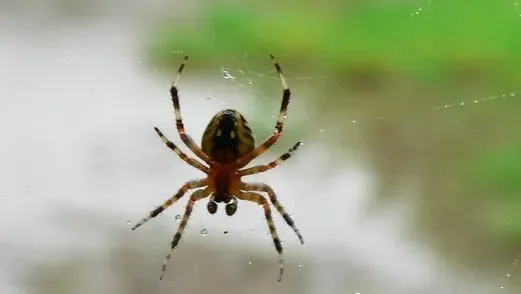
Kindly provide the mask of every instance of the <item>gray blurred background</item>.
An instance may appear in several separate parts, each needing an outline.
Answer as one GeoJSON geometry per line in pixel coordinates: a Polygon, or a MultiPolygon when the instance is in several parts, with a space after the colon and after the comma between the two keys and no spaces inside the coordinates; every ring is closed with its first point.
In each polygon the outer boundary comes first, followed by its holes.
{"type": "Polygon", "coordinates": [[[486,1],[470,5],[464,1],[314,1],[273,1],[253,2],[172,1],[0,0],[0,231],[0,293],[316,293],[429,293],[520,293],[521,275],[518,259],[521,236],[521,175],[520,98],[521,9],[516,1],[486,1]],[[259,142],[272,132],[280,101],[280,83],[267,54],[274,53],[286,73],[293,94],[284,134],[277,144],[254,163],[268,162],[302,139],[305,143],[292,158],[273,170],[250,178],[271,185],[307,241],[303,247],[278,214],[274,218],[285,249],[286,269],[283,283],[277,283],[277,256],[260,207],[242,201],[234,217],[225,216],[222,206],[216,215],[207,215],[205,200],[196,206],[179,247],[175,250],[163,281],[159,281],[161,266],[178,223],[176,216],[183,212],[186,198],[135,232],[128,229],[178,189],[186,181],[203,176],[169,151],[153,131],[155,125],[183,148],[175,129],[168,88],[184,53],[191,57],[180,83],[181,104],[187,130],[198,143],[208,121],[219,109],[236,108],[250,120],[259,142]]]}

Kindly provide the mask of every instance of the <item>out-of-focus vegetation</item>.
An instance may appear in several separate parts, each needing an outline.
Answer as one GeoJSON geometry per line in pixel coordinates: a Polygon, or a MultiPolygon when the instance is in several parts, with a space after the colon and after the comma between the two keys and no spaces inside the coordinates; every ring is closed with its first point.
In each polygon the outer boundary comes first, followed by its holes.
{"type": "Polygon", "coordinates": [[[499,233],[500,235],[517,244],[521,243],[521,142],[515,142],[505,147],[499,147],[488,152],[476,158],[469,173],[470,186],[474,188],[472,192],[486,203],[490,208],[485,216],[485,224],[489,224],[491,229],[499,233]]]}
{"type": "Polygon", "coordinates": [[[299,63],[319,65],[331,73],[343,71],[360,64],[373,67],[383,71],[392,70],[396,73],[408,71],[417,76],[419,70],[424,74],[415,78],[442,79],[448,77],[443,71],[461,69],[470,71],[477,70],[488,71],[495,82],[518,78],[521,74],[518,66],[521,62],[521,33],[519,29],[519,17],[513,7],[493,0],[485,0],[478,3],[471,3],[467,1],[435,1],[418,14],[414,13],[422,1],[340,1],[339,5],[324,4],[304,5],[299,1],[289,1],[293,4],[266,1],[262,6],[254,3],[240,4],[228,4],[209,2],[202,10],[200,18],[188,18],[181,22],[177,20],[158,29],[150,48],[151,55],[157,63],[171,65],[178,64],[179,55],[171,53],[181,50],[202,59],[212,60],[221,59],[225,56],[240,56],[246,52],[271,52],[293,56],[299,63]]]}
{"type": "MultiPolygon", "coordinates": [[[[216,66],[228,58],[237,59],[246,54],[258,56],[269,53],[284,56],[284,66],[294,72],[317,73],[329,77],[326,84],[311,90],[310,99],[319,111],[316,117],[301,125],[303,133],[316,127],[313,119],[330,122],[329,141],[343,153],[354,148],[363,149],[366,163],[372,166],[385,184],[380,193],[387,195],[396,194],[404,178],[411,178],[414,186],[418,186],[424,198],[420,223],[441,235],[441,247],[449,251],[468,252],[468,242],[479,242],[497,234],[515,250],[521,239],[521,190],[518,184],[521,173],[520,146],[513,138],[518,137],[521,123],[519,96],[521,73],[521,19],[518,8],[512,3],[490,0],[473,2],[460,1],[330,1],[323,3],[305,4],[300,1],[249,3],[205,3],[200,12],[200,17],[167,23],[159,27],[150,44],[149,51],[153,65],[162,68],[174,68],[179,63],[179,51],[195,56],[194,65],[216,66]],[[439,112],[413,112],[419,108],[427,108],[441,105],[439,112]],[[490,103],[481,103],[483,97],[492,97],[490,103]],[[358,113],[357,125],[350,124],[358,113]],[[464,239],[458,246],[453,242],[464,239]],[[394,118],[395,113],[406,113],[394,118]]],[[[252,67],[267,62],[264,58],[252,58],[247,60],[252,67]]]]}

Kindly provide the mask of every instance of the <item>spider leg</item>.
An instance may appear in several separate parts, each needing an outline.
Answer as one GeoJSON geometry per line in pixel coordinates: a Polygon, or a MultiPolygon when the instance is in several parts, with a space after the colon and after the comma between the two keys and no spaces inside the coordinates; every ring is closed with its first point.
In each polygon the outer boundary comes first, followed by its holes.
{"type": "Polygon", "coordinates": [[[251,192],[239,192],[234,195],[239,199],[254,202],[260,205],[262,205],[265,213],[265,217],[274,243],[275,248],[279,255],[279,276],[278,281],[281,282],[284,270],[283,255],[283,248],[276,229],[272,218],[271,211],[268,201],[261,195],[257,193],[251,192]]]}
{"type": "Polygon", "coordinates": [[[265,165],[260,165],[245,169],[241,170],[238,172],[240,176],[244,176],[249,175],[260,173],[274,168],[279,165],[283,162],[291,157],[294,151],[295,152],[303,143],[299,141],[290,149],[275,160],[265,165]]]}
{"type": "Polygon", "coordinates": [[[198,161],[188,156],[184,153],[174,144],[164,136],[162,132],[156,127],[154,127],[155,130],[158,135],[161,139],[166,145],[169,148],[173,151],[183,160],[192,166],[198,169],[207,174],[209,173],[209,169],[198,161]]]}
{"type": "Polygon", "coordinates": [[[205,178],[201,180],[193,180],[186,183],[170,198],[161,205],[156,208],[150,212],[148,216],[145,217],[134,226],[131,230],[135,230],[136,229],[152,218],[156,217],[158,215],[163,211],[173,204],[183,196],[188,190],[205,186],[209,183],[205,178]]]}
{"type": "Polygon", "coordinates": [[[185,56],[177,72],[177,75],[170,89],[170,92],[174,108],[175,118],[176,116],[176,127],[181,139],[190,150],[197,156],[208,164],[211,165],[213,161],[209,156],[204,153],[193,140],[185,131],[184,126],[182,119],[179,101],[177,83],[186,64],[188,57],[189,56],[185,56]]]}
{"type": "Polygon", "coordinates": [[[188,203],[185,208],[185,212],[179,226],[177,231],[173,238],[171,243],[171,247],[169,252],[165,259],[165,261],[162,267],[161,275],[159,276],[161,281],[167,268],[168,261],[170,260],[173,250],[177,245],[180,240],[188,221],[195,203],[195,202],[204,198],[210,195],[211,190],[207,188],[206,189],[200,190],[195,191],[190,197],[188,203]]]}
{"type": "Polygon", "coordinates": [[[287,115],[287,110],[290,99],[291,94],[280,65],[276,60],[273,55],[270,55],[274,66],[280,77],[283,89],[282,96],[282,100],[278,119],[276,123],[275,129],[273,134],[268,138],[260,145],[250,152],[241,157],[242,158],[237,159],[236,164],[240,169],[249,163],[249,162],[258,156],[263,153],[277,141],[281,134],[283,127],[283,125],[287,115]]]}
{"type": "Polygon", "coordinates": [[[268,185],[261,183],[241,183],[241,190],[250,191],[259,191],[266,192],[269,196],[270,200],[277,210],[282,216],[287,224],[291,227],[299,239],[301,244],[305,244],[303,238],[299,230],[296,226],[293,220],[290,216],[285,210],[278,200],[275,193],[272,188],[268,185]]]}

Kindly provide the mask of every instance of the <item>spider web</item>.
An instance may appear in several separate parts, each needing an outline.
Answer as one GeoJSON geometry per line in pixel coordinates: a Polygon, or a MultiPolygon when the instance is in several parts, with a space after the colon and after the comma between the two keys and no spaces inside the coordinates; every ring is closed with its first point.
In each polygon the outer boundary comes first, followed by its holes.
{"type": "MultiPolygon", "coordinates": [[[[250,53],[245,52],[239,65],[222,64],[209,72],[226,91],[236,92],[240,100],[244,105],[254,103],[270,112],[272,119],[276,119],[278,112],[278,103],[280,103],[280,80],[268,59],[266,59],[266,66],[261,69],[250,61],[250,53]],[[264,86],[267,84],[273,85],[268,89],[264,86]]],[[[442,103],[431,103],[426,106],[411,108],[379,114],[363,115],[364,116],[352,115],[345,119],[345,123],[357,127],[377,121],[392,121],[407,118],[412,118],[429,114],[430,120],[442,119],[442,115],[449,112],[456,114],[471,110],[477,107],[485,108],[493,104],[515,103],[521,94],[521,89],[514,88],[481,95],[472,95],[456,94],[454,98],[442,103]]],[[[293,72],[289,66],[285,64],[283,56],[277,56],[293,94],[289,117],[298,116],[298,111],[292,110],[299,95],[311,89],[323,86],[327,82],[335,83],[345,93],[349,93],[344,87],[327,75],[305,75],[293,72]]],[[[509,268],[505,271],[504,275],[495,280],[500,282],[494,286],[498,289],[508,288],[518,265],[518,257],[515,257],[509,268]]],[[[436,2],[427,0],[409,15],[415,17],[420,17],[436,2]]],[[[208,229],[203,224],[211,221],[204,216],[198,218],[198,225],[201,235],[208,235],[208,229]]],[[[216,94],[212,85],[207,90],[207,100],[220,100],[222,94],[216,94]]],[[[325,133],[329,127],[325,124],[315,126],[315,128],[307,131],[313,133],[325,133]]],[[[521,7],[517,0],[512,2],[516,13],[521,16],[521,7]]],[[[270,129],[272,124],[266,121],[266,115],[262,114],[262,119],[270,129]]],[[[275,220],[279,228],[283,227],[285,223],[275,220]]],[[[259,220],[257,228],[264,227],[263,220],[259,220]]],[[[269,233],[266,229],[265,236],[269,237],[269,233]]],[[[267,135],[271,129],[261,135],[267,135]]],[[[216,35],[212,35],[213,41],[216,35]]]]}
{"type": "MultiPolygon", "coordinates": [[[[430,113],[445,113],[452,110],[463,111],[469,108],[483,105],[486,103],[506,103],[515,99],[519,99],[519,93],[521,93],[521,89],[511,89],[489,95],[463,97],[446,103],[432,104],[426,106],[383,114],[382,115],[376,114],[362,118],[354,115],[345,121],[358,125],[374,121],[389,120],[397,119],[401,117],[410,117],[430,113]]],[[[239,90],[242,96],[247,103],[254,101],[266,106],[266,101],[270,101],[274,100],[276,104],[280,101],[274,98],[261,87],[257,86],[260,80],[265,79],[275,86],[279,86],[280,80],[275,70],[271,70],[260,72],[253,69],[249,66],[247,59],[248,54],[244,53],[244,63],[238,67],[224,66],[220,66],[221,83],[231,90],[239,90]]],[[[320,75],[314,76],[308,75],[302,76],[293,73],[284,67],[285,77],[292,91],[292,102],[294,102],[298,94],[294,89],[297,88],[300,90],[310,89],[321,84],[326,80],[331,80],[328,76],[320,75]]],[[[209,89],[207,99],[214,98],[209,89]]],[[[278,108],[271,115],[275,120],[278,108]]],[[[338,82],[333,82],[347,92],[338,82]]],[[[326,131],[322,128],[318,127],[319,132],[326,131]]],[[[274,92],[275,94],[280,96],[279,92],[274,92]]]]}
{"type": "Polygon", "coordinates": [[[418,16],[432,4],[432,0],[426,0],[422,5],[418,7],[415,11],[411,12],[411,16],[418,16]]]}
{"type": "MultiPolygon", "coordinates": [[[[426,0],[412,12],[409,14],[412,16],[418,16],[424,12],[426,10],[433,4],[433,0],[426,0]]],[[[521,17],[521,5],[519,0],[511,0],[511,2],[515,10],[516,14],[520,17],[521,17]]]]}

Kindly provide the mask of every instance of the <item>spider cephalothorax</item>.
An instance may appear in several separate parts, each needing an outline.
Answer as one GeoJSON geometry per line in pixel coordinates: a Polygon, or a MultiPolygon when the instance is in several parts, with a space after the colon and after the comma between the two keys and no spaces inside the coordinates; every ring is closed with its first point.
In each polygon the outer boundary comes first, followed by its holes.
{"type": "Polygon", "coordinates": [[[294,230],[303,245],[303,239],[290,216],[286,212],[277,199],[276,195],[271,187],[262,183],[246,183],[242,181],[242,177],[263,172],[275,167],[290,157],[293,152],[300,146],[301,142],[297,143],[287,152],[268,164],[244,168],[249,162],[263,153],[275,143],[281,134],[290,98],[290,92],[280,66],[272,55],[272,62],[280,77],[283,87],[282,102],[274,133],[261,144],[255,147],[255,141],[251,129],[243,115],[233,109],[226,109],[216,114],[210,121],[203,135],[201,147],[197,146],[190,136],[185,132],[180,110],[177,83],[187,61],[186,56],[178,70],[177,78],[170,89],[176,120],[176,126],[181,139],[194,154],[206,164],[188,156],[162,134],[158,128],[154,128],[162,141],[184,161],[206,174],[204,178],[187,182],[169,199],[150,213],[132,228],[133,231],[150,219],[155,217],[182,197],[188,190],[200,188],[193,193],[190,197],[177,232],[174,236],[171,245],[171,249],[165,260],[160,278],[162,278],[172,251],[177,245],[186,226],[194,205],[196,201],[209,197],[207,208],[208,212],[212,214],[217,213],[218,203],[225,203],[225,211],[227,215],[233,215],[238,207],[238,200],[254,202],[263,207],[269,230],[272,236],[276,250],[279,254],[279,262],[280,266],[279,281],[281,281],[283,273],[283,267],[282,246],[272,219],[270,204],[266,198],[258,192],[267,193],[270,202],[282,216],[287,224],[294,230]]]}

